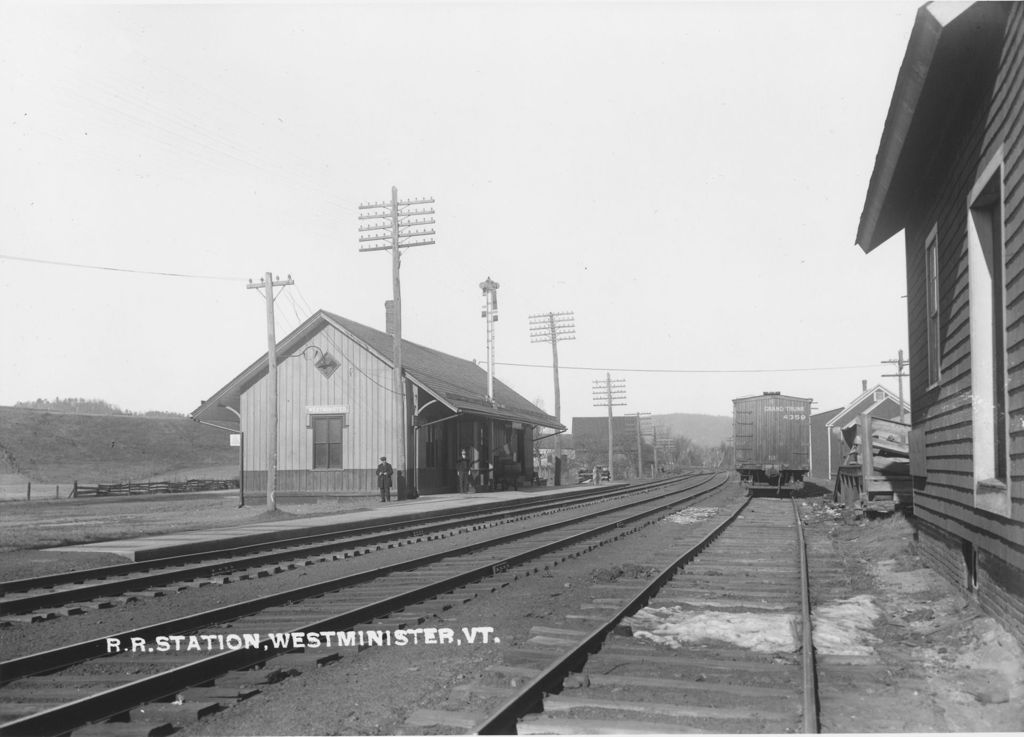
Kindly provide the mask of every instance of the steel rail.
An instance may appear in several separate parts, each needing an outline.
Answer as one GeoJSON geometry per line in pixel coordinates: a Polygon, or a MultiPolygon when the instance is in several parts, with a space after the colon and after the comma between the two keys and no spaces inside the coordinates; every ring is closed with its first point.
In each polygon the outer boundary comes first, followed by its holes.
{"type": "MultiPolygon", "coordinates": [[[[93,722],[122,713],[133,706],[171,696],[190,686],[207,681],[224,672],[255,665],[294,648],[276,646],[266,638],[260,641],[264,649],[227,651],[59,706],[0,725],[0,735],[46,735],[66,732],[70,726],[93,722]]],[[[292,630],[292,633],[341,629],[372,620],[458,587],[504,571],[522,562],[657,513],[682,501],[691,501],[719,488],[729,479],[727,475],[716,483],[713,477],[688,488],[664,494],[644,501],[660,502],[660,506],[643,510],[532,548],[408,590],[292,630]],[[705,484],[709,487],[683,499],[665,499],[688,493],[705,484]]],[[[474,544],[441,554],[426,556],[418,560],[448,558],[466,554],[485,546],[495,546],[524,537],[523,533],[516,533],[485,543],[474,544]]],[[[641,505],[643,501],[621,505],[615,509],[579,516],[572,521],[546,525],[531,532],[538,533],[641,505]]],[[[324,583],[254,601],[274,600],[274,604],[296,599],[297,591],[326,590],[324,583]]],[[[170,623],[162,623],[115,637],[150,636],[164,632],[170,623]]],[[[401,570],[413,567],[407,562],[381,570],[401,570]]],[[[369,579],[379,576],[380,570],[354,576],[369,579]]],[[[247,603],[212,611],[221,612],[251,605],[247,603]]],[[[0,665],[6,677],[9,665],[19,661],[9,661],[0,665]]],[[[69,648],[76,648],[102,641],[105,645],[107,637],[69,648]]],[[[191,622],[201,615],[184,618],[191,622]]]]}
{"type": "Polygon", "coordinates": [[[79,601],[124,593],[169,582],[216,575],[299,557],[323,554],[342,548],[377,544],[418,535],[425,535],[463,525],[484,523],[508,517],[509,512],[530,515],[581,504],[613,499],[653,489],[671,482],[662,480],[656,483],[629,487],[615,486],[613,495],[591,494],[558,501],[547,500],[472,516],[461,513],[439,522],[396,529],[394,525],[376,525],[345,532],[323,533],[331,541],[303,544],[304,540],[322,538],[317,535],[278,541],[289,546],[264,553],[246,554],[250,549],[265,550],[269,544],[242,547],[220,551],[216,558],[205,563],[182,567],[182,559],[204,555],[201,553],[111,566],[11,582],[15,584],[37,581],[33,589],[55,584],[54,579],[66,583],[81,583],[74,588],[57,590],[0,600],[0,616],[17,614],[79,601]],[[130,578],[91,583],[72,580],[77,572],[79,580],[89,577],[107,577],[135,571],[144,571],[130,578]],[[352,533],[372,530],[368,534],[352,537],[352,533]]]}
{"type": "Polygon", "coordinates": [[[0,662],[0,684],[19,678],[50,671],[104,654],[107,638],[151,637],[160,634],[192,630],[212,623],[234,619],[267,608],[359,584],[394,572],[418,568],[448,557],[464,555],[489,547],[493,547],[588,520],[691,491],[712,480],[697,481],[693,486],[621,504],[611,508],[590,512],[567,519],[446,550],[433,553],[370,570],[352,574],[179,618],[14,659],[0,662]]]}
{"type": "Polygon", "coordinates": [[[521,715],[538,710],[546,693],[557,689],[570,673],[581,670],[590,653],[598,651],[607,635],[616,628],[623,619],[639,611],[676,573],[679,568],[692,560],[709,545],[736,519],[752,499],[748,495],[734,511],[700,540],[663,569],[656,577],[628,602],[602,624],[597,627],[576,646],[560,657],[526,684],[473,730],[475,734],[516,734],[516,721],[521,715]]]}
{"type": "MultiPolygon", "coordinates": [[[[561,496],[558,501],[526,499],[502,503],[485,515],[473,516],[461,510],[453,514],[446,510],[425,513],[408,527],[395,530],[396,521],[335,530],[296,537],[287,537],[224,549],[201,551],[179,555],[125,563],[0,582],[0,596],[36,588],[75,583],[85,580],[133,573],[161,567],[178,566],[201,560],[246,555],[277,546],[288,545],[297,546],[342,536],[359,535],[370,536],[391,534],[398,536],[434,531],[459,520],[474,521],[497,518],[510,511],[532,511],[559,506],[566,501],[584,501],[603,498],[606,492],[629,493],[688,478],[678,477],[668,480],[660,480],[655,484],[629,486],[618,484],[601,488],[601,492],[589,489],[561,496]],[[421,524],[425,521],[438,521],[438,524],[426,526],[421,524]]],[[[0,599],[0,614],[4,604],[0,599]]],[[[400,519],[397,524],[409,521],[400,519]]]]}
{"type": "Polygon", "coordinates": [[[801,578],[802,647],[804,732],[809,733],[818,733],[820,728],[818,717],[818,699],[813,636],[813,623],[811,615],[809,583],[809,570],[803,524],[795,499],[792,499],[799,543],[801,578]]]}

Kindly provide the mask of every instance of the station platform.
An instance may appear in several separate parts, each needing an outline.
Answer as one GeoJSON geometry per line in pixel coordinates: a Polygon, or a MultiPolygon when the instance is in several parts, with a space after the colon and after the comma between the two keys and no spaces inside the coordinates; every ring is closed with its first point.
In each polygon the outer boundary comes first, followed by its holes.
{"type": "MultiPolygon", "coordinates": [[[[555,499],[595,489],[589,485],[551,487],[536,487],[528,490],[472,493],[465,494],[453,493],[422,496],[416,499],[389,502],[368,501],[374,508],[328,514],[318,517],[301,517],[243,524],[233,526],[57,547],[48,550],[59,552],[82,552],[115,554],[132,561],[144,561],[192,553],[211,552],[317,534],[339,532],[385,522],[424,522],[456,512],[469,512],[519,500],[555,499]]],[[[623,488],[626,484],[608,484],[598,487],[611,491],[623,488]]]]}

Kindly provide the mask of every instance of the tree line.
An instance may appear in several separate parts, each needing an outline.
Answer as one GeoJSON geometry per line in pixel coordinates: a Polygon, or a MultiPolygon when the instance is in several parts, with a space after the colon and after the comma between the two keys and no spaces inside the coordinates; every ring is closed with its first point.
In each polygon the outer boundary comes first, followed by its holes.
{"type": "Polygon", "coordinates": [[[69,397],[63,398],[57,397],[51,400],[39,398],[31,401],[19,401],[13,407],[27,409],[76,414],[88,414],[97,415],[180,418],[184,418],[185,414],[162,411],[156,411],[136,412],[123,409],[104,400],[75,397],[69,397]]]}

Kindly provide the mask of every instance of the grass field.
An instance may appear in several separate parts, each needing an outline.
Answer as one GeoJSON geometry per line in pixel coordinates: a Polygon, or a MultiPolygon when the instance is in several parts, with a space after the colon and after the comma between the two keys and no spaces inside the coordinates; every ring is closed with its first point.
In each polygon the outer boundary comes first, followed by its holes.
{"type": "Polygon", "coordinates": [[[238,478],[238,449],[230,447],[228,432],[181,418],[166,418],[71,414],[0,406],[0,473],[39,483],[70,485],[76,480],[85,483],[112,483],[149,480],[182,480],[186,478],[238,478]],[[191,475],[192,472],[217,475],[191,475]]]}

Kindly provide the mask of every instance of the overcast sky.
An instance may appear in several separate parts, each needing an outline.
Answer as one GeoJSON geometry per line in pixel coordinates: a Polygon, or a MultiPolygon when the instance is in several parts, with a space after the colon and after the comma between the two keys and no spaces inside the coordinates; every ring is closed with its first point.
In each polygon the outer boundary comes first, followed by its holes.
{"type": "Polygon", "coordinates": [[[292,4],[0,4],[0,404],[67,395],[103,399],[126,409],[189,412],[267,350],[264,302],[245,283],[269,271],[296,280],[276,300],[279,339],[320,307],[381,329],[391,286],[390,254],[358,250],[358,204],[398,196],[435,198],[437,244],[403,252],[402,273],[404,337],[471,360],[487,358],[480,283],[489,276],[498,282],[497,377],[554,411],[550,345],[529,342],[529,314],[574,310],[577,340],[560,343],[562,418],[603,413],[592,405],[592,382],[606,375],[625,380],[628,403],[615,412],[731,414],[733,398],[769,390],[814,398],[818,410],[844,405],[860,391],[861,379],[897,388],[882,362],[907,346],[902,234],[867,256],[853,242],[888,105],[918,5],[913,3],[421,2],[292,4]]]}

